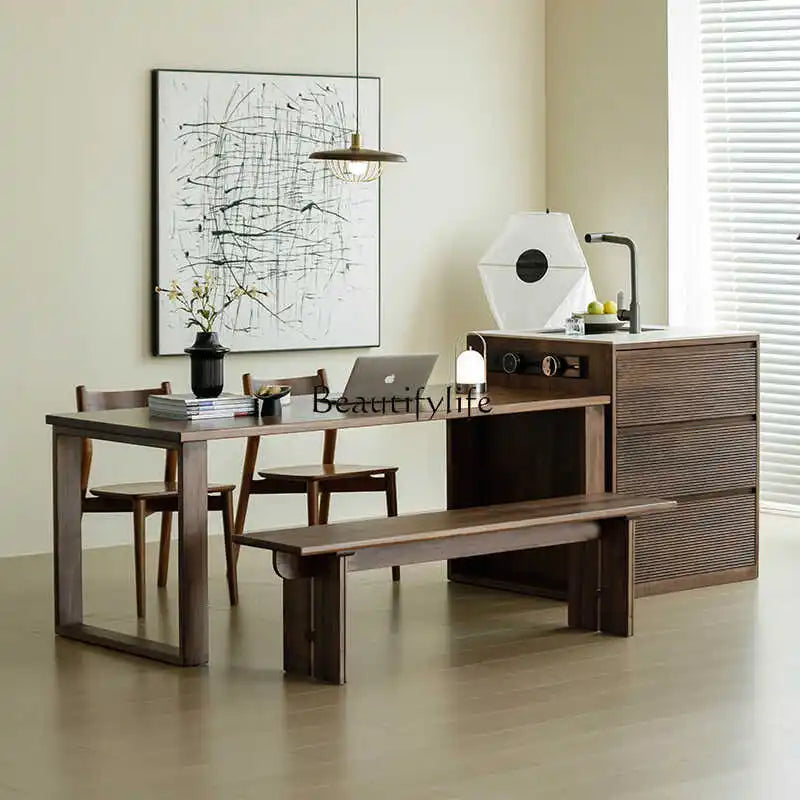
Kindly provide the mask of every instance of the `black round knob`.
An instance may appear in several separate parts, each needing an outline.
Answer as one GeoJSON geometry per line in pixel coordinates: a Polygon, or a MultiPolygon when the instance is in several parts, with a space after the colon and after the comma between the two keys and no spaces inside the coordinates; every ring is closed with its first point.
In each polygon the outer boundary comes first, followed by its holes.
{"type": "Polygon", "coordinates": [[[543,357],[541,365],[542,372],[545,376],[550,377],[558,375],[561,370],[561,361],[557,356],[547,355],[543,357]]]}
{"type": "Polygon", "coordinates": [[[519,354],[512,352],[508,352],[503,356],[502,363],[502,367],[505,373],[512,374],[518,371],[521,365],[522,358],[519,354]]]}

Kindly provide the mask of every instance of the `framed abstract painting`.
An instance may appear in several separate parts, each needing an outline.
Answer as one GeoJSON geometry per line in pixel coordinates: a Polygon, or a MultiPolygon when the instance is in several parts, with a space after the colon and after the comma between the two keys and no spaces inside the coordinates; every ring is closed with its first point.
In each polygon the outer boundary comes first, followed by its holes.
{"type": "MultiPolygon", "coordinates": [[[[356,90],[354,77],[193,71],[155,70],[153,74],[153,277],[156,286],[168,287],[174,283],[189,293],[195,280],[209,281],[221,299],[241,295],[224,310],[219,327],[220,339],[235,352],[376,346],[380,344],[379,182],[356,184],[337,181],[325,162],[308,160],[311,151],[347,146],[354,123],[356,90]]],[[[153,295],[153,352],[157,355],[181,354],[192,338],[186,327],[185,312],[169,302],[168,292],[153,295]]],[[[367,141],[380,143],[380,79],[360,78],[361,127],[367,141]]]]}

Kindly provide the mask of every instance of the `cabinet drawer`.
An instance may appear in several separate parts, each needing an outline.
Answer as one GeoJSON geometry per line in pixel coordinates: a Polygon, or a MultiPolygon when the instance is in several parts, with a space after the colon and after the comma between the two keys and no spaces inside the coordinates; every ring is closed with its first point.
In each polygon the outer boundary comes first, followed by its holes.
{"type": "Polygon", "coordinates": [[[616,419],[618,427],[714,418],[757,413],[757,353],[755,344],[742,343],[712,346],[684,347],[623,351],[617,354],[616,385],[616,419]]]}
{"type": "Polygon", "coordinates": [[[623,493],[651,494],[663,497],[677,497],[681,495],[740,490],[755,487],[757,480],[757,426],[754,418],[734,421],[698,423],[694,426],[670,425],[651,428],[617,429],[617,491],[623,493]]]}
{"type": "Polygon", "coordinates": [[[635,583],[664,580],[751,566],[756,564],[756,502],[755,493],[711,499],[679,501],[679,506],[674,512],[644,517],[636,523],[635,556],[635,583]]]}

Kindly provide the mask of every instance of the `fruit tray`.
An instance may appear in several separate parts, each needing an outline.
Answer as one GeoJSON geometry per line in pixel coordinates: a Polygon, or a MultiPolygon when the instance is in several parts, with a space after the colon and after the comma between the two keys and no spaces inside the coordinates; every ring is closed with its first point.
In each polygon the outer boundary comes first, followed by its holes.
{"type": "Polygon", "coordinates": [[[594,314],[584,313],[579,315],[584,320],[584,328],[586,333],[596,333],[613,332],[620,329],[626,322],[618,319],[617,314],[594,314]]]}

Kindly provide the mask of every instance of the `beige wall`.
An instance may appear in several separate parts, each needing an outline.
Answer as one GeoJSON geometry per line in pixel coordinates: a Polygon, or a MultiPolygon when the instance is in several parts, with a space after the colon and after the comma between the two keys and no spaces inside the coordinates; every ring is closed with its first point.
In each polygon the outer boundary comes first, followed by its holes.
{"type": "MultiPolygon", "coordinates": [[[[667,0],[546,0],[547,202],[552,209],[571,212],[577,233],[612,230],[632,236],[639,248],[641,309],[644,322],[666,322],[667,288],[667,0]]],[[[599,244],[584,246],[599,298],[613,300],[621,287],[629,298],[629,262],[626,249],[615,246],[599,244]]]]}
{"type": "MultiPolygon", "coordinates": [[[[350,0],[8,0],[0,0],[0,91],[3,125],[0,152],[0,272],[3,300],[0,327],[4,378],[0,401],[3,459],[0,468],[0,556],[50,548],[50,453],[45,411],[72,409],[75,383],[101,388],[152,385],[165,378],[185,391],[189,367],[185,359],[148,356],[150,123],[149,69],[159,67],[339,73],[352,71],[352,21],[350,0]]],[[[442,355],[438,374],[448,377],[456,334],[491,322],[474,265],[509,213],[544,204],[544,0],[362,0],[362,65],[365,73],[383,77],[383,142],[408,156],[408,164],[388,171],[382,191],[383,352],[437,351],[442,355]]],[[[440,423],[395,429],[354,431],[341,436],[341,460],[399,464],[400,511],[441,506],[444,502],[444,428],[440,423]]],[[[324,364],[337,382],[344,382],[355,351],[236,355],[227,362],[228,389],[236,389],[243,370],[267,375],[302,374],[324,364]]],[[[158,454],[110,446],[98,448],[96,482],[130,480],[158,472],[158,454]]],[[[316,460],[321,442],[311,435],[269,441],[263,464],[316,460]]],[[[265,525],[303,521],[303,504],[297,499],[255,499],[251,523],[265,525]]],[[[243,445],[235,442],[210,445],[210,478],[238,482],[243,445]]],[[[89,545],[129,541],[129,520],[91,518],[85,523],[89,545]]],[[[383,505],[379,497],[334,499],[335,517],[380,514],[383,505]]]]}

